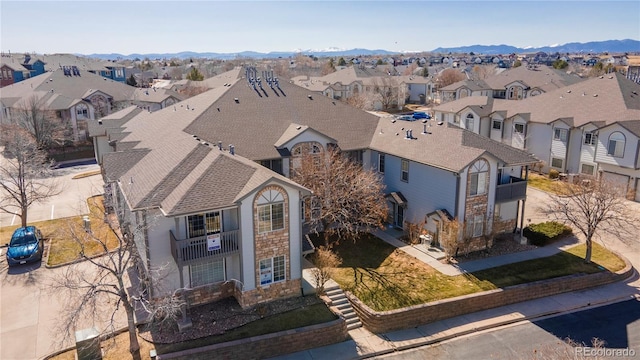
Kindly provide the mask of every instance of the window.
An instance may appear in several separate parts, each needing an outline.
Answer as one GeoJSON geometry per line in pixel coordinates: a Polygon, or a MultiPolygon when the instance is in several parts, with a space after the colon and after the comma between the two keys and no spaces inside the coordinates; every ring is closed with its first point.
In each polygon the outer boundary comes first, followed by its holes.
{"type": "Polygon", "coordinates": [[[257,211],[258,219],[258,232],[261,233],[284,229],[284,197],[278,190],[268,190],[263,192],[258,201],[257,211]]]}
{"type": "Polygon", "coordinates": [[[502,121],[498,120],[493,120],[492,124],[492,128],[495,130],[501,130],[502,126],[502,121]]]}
{"type": "Polygon", "coordinates": [[[566,142],[568,133],[567,129],[563,129],[555,128],[554,131],[554,140],[558,140],[564,142],[566,142]]]}
{"type": "Polygon", "coordinates": [[[467,232],[468,236],[474,237],[478,237],[483,235],[484,221],[484,216],[485,215],[481,214],[479,215],[475,215],[471,218],[467,224],[467,232]]]}
{"type": "Polygon", "coordinates": [[[471,166],[470,171],[470,187],[469,194],[472,196],[477,195],[481,195],[486,193],[486,186],[488,175],[488,171],[489,167],[487,161],[481,159],[476,162],[471,166]]]}
{"type": "Polygon", "coordinates": [[[402,159],[401,162],[401,180],[405,182],[408,182],[409,178],[409,161],[404,159],[402,159]]]}
{"type": "Polygon", "coordinates": [[[589,175],[593,175],[594,173],[595,167],[594,165],[586,164],[582,164],[581,167],[581,173],[584,174],[589,175]]]}
{"type": "Polygon", "coordinates": [[[277,173],[282,175],[283,174],[282,163],[282,159],[273,159],[271,160],[260,160],[259,163],[263,166],[277,173]]]}
{"type": "Polygon", "coordinates": [[[551,161],[551,165],[552,167],[562,169],[563,167],[563,159],[561,158],[552,158],[551,161]]]}
{"type": "Polygon", "coordinates": [[[87,118],[88,116],[88,109],[87,105],[83,104],[78,104],[76,107],[76,111],[78,119],[79,118],[87,118]]]}
{"type": "Polygon", "coordinates": [[[193,215],[187,216],[187,233],[189,238],[199,237],[202,236],[219,233],[221,232],[221,219],[220,212],[209,212],[211,213],[193,215]]]}
{"type": "Polygon", "coordinates": [[[116,75],[116,77],[123,77],[124,75],[124,73],[122,69],[116,69],[115,73],[116,75]]]}
{"type": "Polygon", "coordinates": [[[616,157],[624,157],[625,138],[623,134],[619,132],[615,132],[610,135],[608,145],[608,149],[607,154],[616,157]]]}
{"type": "Polygon", "coordinates": [[[473,130],[474,128],[474,115],[470,113],[466,116],[465,127],[465,128],[469,130],[473,130]]]}
{"type": "Polygon", "coordinates": [[[285,279],[285,256],[279,256],[271,258],[261,260],[259,261],[260,281],[260,285],[266,285],[277,282],[284,281],[285,279]]]}
{"type": "Polygon", "coordinates": [[[225,280],[224,259],[220,259],[209,262],[196,264],[190,266],[191,287],[193,287],[220,282],[225,280]]]}
{"type": "Polygon", "coordinates": [[[588,132],[584,134],[584,144],[589,145],[595,145],[597,141],[597,135],[596,135],[592,132],[588,132]]]}
{"type": "Polygon", "coordinates": [[[385,169],[384,170],[385,164],[385,154],[379,154],[378,161],[378,170],[380,173],[384,173],[385,169]]]}
{"type": "Polygon", "coordinates": [[[522,134],[524,134],[524,124],[521,124],[518,123],[514,124],[514,129],[515,133],[522,134]]]}

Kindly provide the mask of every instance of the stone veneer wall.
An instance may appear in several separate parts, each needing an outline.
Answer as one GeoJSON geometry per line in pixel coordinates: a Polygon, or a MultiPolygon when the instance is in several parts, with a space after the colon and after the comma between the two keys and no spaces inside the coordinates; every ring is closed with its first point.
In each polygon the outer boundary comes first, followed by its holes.
{"type": "Polygon", "coordinates": [[[222,282],[220,283],[210,284],[201,286],[185,291],[186,301],[189,306],[196,306],[220,300],[229,297],[234,296],[234,289],[235,287],[233,282],[222,282]]]}
{"type": "Polygon", "coordinates": [[[300,279],[291,280],[290,234],[289,231],[290,227],[289,220],[289,200],[287,192],[281,187],[273,185],[268,185],[255,195],[253,206],[254,214],[253,218],[254,224],[254,242],[255,262],[254,264],[256,289],[247,291],[240,292],[236,291],[236,298],[242,307],[248,307],[259,303],[297,295],[300,294],[301,283],[300,279]],[[280,192],[284,199],[284,229],[261,233],[258,232],[258,206],[257,201],[263,193],[270,190],[274,190],[280,192]],[[270,284],[266,286],[260,286],[260,271],[259,264],[260,260],[273,258],[277,256],[285,256],[285,281],[270,284]]]}
{"type": "Polygon", "coordinates": [[[269,334],[218,344],[166,354],[157,355],[157,360],[174,359],[206,359],[210,358],[223,359],[261,359],[268,358],[341,342],[348,338],[346,323],[342,317],[330,322],[269,334]]]}
{"type": "Polygon", "coordinates": [[[557,294],[595,287],[623,280],[632,275],[634,270],[628,260],[621,256],[626,264],[625,268],[615,273],[606,271],[593,274],[578,274],[497,289],[408,307],[389,311],[378,312],[371,309],[350,293],[346,294],[355,311],[366,328],[375,333],[382,333],[395,330],[410,328],[444,319],[479,311],[557,294]]]}
{"type": "Polygon", "coordinates": [[[469,172],[467,179],[467,186],[465,208],[465,219],[463,229],[463,238],[466,243],[460,245],[458,253],[460,255],[484,249],[493,245],[493,239],[490,239],[487,244],[483,236],[471,238],[467,238],[467,224],[473,221],[474,215],[483,215],[484,219],[483,232],[486,232],[488,199],[488,188],[491,181],[488,175],[485,184],[485,193],[481,195],[470,195],[471,177],[469,172]]]}

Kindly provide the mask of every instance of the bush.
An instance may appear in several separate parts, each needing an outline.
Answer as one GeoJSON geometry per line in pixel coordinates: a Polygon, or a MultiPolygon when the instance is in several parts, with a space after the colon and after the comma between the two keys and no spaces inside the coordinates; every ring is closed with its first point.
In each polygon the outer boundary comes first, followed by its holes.
{"type": "Polygon", "coordinates": [[[558,179],[559,177],[559,171],[554,169],[550,169],[549,172],[549,178],[552,179],[558,179]]]}
{"type": "Polygon", "coordinates": [[[528,239],[531,244],[538,246],[545,246],[560,238],[572,234],[572,229],[568,226],[558,222],[551,221],[537,224],[532,224],[526,227],[523,232],[524,236],[528,239]]]}

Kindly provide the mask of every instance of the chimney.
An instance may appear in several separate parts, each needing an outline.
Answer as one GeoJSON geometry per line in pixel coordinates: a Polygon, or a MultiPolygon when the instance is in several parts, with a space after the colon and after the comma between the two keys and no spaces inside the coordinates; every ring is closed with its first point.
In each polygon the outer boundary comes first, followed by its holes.
{"type": "Polygon", "coordinates": [[[412,139],[413,139],[412,130],[413,129],[409,130],[409,138],[412,139]]]}
{"type": "Polygon", "coordinates": [[[231,143],[229,146],[229,151],[231,155],[235,155],[235,148],[231,143]]]}
{"type": "Polygon", "coordinates": [[[422,134],[427,134],[427,124],[423,124],[423,130],[422,134]]]}

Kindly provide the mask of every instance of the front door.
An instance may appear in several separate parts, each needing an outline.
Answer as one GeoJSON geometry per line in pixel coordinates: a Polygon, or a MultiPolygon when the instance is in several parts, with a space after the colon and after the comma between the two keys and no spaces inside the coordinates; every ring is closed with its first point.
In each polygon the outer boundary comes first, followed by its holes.
{"type": "Polygon", "coordinates": [[[395,212],[395,225],[396,227],[402,229],[403,227],[404,213],[404,209],[401,205],[394,204],[395,212]]]}

